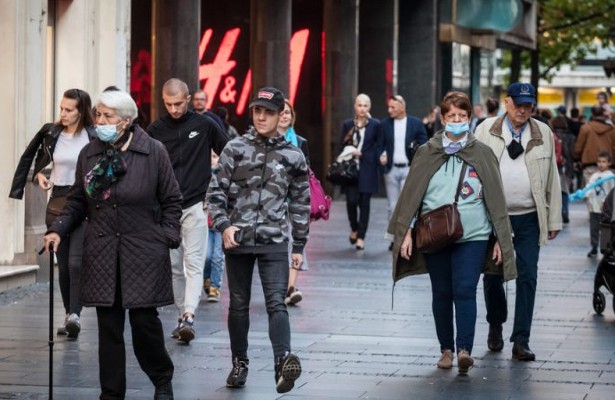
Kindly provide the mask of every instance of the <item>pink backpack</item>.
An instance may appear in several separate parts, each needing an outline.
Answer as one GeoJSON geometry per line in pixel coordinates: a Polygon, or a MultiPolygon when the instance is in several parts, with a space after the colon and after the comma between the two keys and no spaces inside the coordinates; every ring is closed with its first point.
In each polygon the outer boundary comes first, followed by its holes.
{"type": "Polygon", "coordinates": [[[308,170],[309,176],[310,198],[310,220],[315,221],[319,219],[328,220],[331,203],[331,197],[326,194],[320,182],[316,177],[311,169],[308,170]]]}

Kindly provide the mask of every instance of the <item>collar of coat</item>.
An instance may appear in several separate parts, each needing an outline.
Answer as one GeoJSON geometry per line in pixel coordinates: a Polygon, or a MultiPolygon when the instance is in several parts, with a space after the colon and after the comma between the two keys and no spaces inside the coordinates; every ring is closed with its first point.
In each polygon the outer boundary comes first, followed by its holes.
{"type": "MultiPolygon", "coordinates": [[[[538,124],[531,116],[528,122],[529,122],[530,132],[530,139],[525,150],[527,154],[532,149],[537,146],[543,145],[543,137],[538,124]]],[[[497,118],[494,122],[489,131],[493,135],[503,138],[503,126],[507,113],[497,118]]]]}
{"type": "MultiPolygon", "coordinates": [[[[133,133],[133,136],[128,147],[127,151],[132,151],[144,154],[150,154],[150,140],[149,135],[142,130],[139,126],[135,126],[133,133]]],[[[91,142],[86,151],[86,155],[89,157],[101,154],[105,151],[106,147],[106,143],[99,140],[95,140],[91,142]]]]}

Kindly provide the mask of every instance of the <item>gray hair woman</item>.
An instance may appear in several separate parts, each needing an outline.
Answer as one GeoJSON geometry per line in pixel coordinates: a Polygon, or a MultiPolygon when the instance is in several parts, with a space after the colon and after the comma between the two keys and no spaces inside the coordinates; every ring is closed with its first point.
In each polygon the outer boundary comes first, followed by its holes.
{"type": "Polygon", "coordinates": [[[179,247],[180,238],[181,196],[166,149],[161,143],[150,138],[134,121],[137,115],[137,107],[130,95],[121,91],[108,91],[101,94],[96,103],[96,139],[84,148],[78,159],[75,184],[69,193],[66,206],[45,235],[45,248],[55,247],[87,216],[89,222],[85,234],[80,300],[84,306],[96,307],[99,331],[100,399],[124,398],[126,389],[124,330],[125,310],[129,313],[134,351],[140,366],[155,386],[155,399],[173,399],[171,383],[174,367],[165,347],[162,327],[156,307],[173,304],[173,297],[169,248],[179,247]]]}

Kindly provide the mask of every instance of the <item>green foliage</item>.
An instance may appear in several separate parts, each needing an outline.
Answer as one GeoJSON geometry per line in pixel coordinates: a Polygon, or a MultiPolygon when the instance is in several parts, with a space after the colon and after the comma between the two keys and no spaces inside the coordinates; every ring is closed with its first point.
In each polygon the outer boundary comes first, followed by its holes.
{"type": "MultiPolygon", "coordinates": [[[[615,29],[615,0],[538,0],[538,9],[537,34],[540,71],[540,78],[550,80],[563,64],[575,65],[590,54],[595,54],[601,42],[603,47],[615,45],[615,37],[612,30],[615,29]]],[[[521,57],[523,68],[530,68],[530,51],[524,50],[521,57]]],[[[509,68],[511,59],[510,52],[506,52],[502,65],[509,68]]]]}

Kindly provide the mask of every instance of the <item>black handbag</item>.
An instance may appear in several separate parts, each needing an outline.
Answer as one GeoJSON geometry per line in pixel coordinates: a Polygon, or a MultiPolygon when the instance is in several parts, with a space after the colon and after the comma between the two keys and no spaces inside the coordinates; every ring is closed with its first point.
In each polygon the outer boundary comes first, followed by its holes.
{"type": "Polygon", "coordinates": [[[352,159],[339,162],[335,161],[329,164],[326,175],[326,179],[333,184],[345,186],[354,185],[358,184],[358,176],[359,172],[357,159],[352,159]]]}

